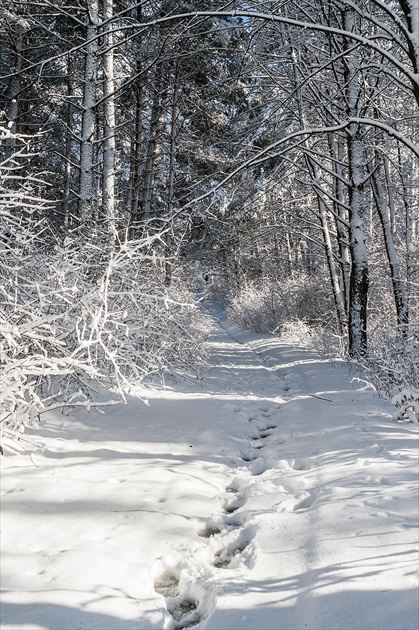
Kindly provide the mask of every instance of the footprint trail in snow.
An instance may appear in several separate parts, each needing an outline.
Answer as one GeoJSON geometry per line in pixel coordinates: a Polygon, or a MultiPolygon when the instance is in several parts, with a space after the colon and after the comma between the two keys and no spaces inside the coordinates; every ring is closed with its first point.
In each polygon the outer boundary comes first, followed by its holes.
{"type": "Polygon", "coordinates": [[[34,434],[46,443],[45,453],[36,453],[37,467],[28,459],[4,458],[2,486],[2,629],[7,630],[66,630],[70,627],[125,630],[242,629],[387,630],[417,628],[418,606],[417,551],[418,547],[417,426],[391,423],[391,407],[349,374],[345,365],[321,359],[312,352],[260,335],[246,333],[223,319],[214,324],[208,343],[211,365],[202,381],[169,383],[166,388],[141,392],[149,405],[133,399],[101,416],[74,410],[68,417],[58,413],[44,420],[34,434]]]}

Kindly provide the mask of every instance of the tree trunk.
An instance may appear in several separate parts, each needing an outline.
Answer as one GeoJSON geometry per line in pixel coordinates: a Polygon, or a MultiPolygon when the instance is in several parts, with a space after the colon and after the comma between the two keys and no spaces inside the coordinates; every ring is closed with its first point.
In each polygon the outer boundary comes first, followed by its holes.
{"type": "Polygon", "coordinates": [[[105,28],[107,29],[104,35],[104,43],[105,51],[103,57],[104,81],[104,125],[103,182],[102,186],[103,208],[107,230],[112,235],[116,235],[115,214],[115,129],[114,68],[113,36],[110,31],[112,24],[108,21],[112,19],[113,15],[113,0],[103,0],[103,20],[108,23],[105,28]]]}
{"type": "Polygon", "coordinates": [[[94,151],[96,112],[95,113],[96,97],[97,69],[97,57],[98,43],[97,39],[98,29],[98,0],[88,0],[87,7],[88,14],[87,19],[84,80],[84,88],[82,110],[82,126],[81,135],[80,158],[79,203],[79,220],[82,225],[88,223],[95,213],[94,151]]]}
{"type": "Polygon", "coordinates": [[[392,228],[388,214],[386,204],[384,190],[379,177],[379,170],[375,169],[371,176],[372,188],[375,202],[381,223],[387,256],[390,268],[394,299],[397,315],[398,325],[404,325],[409,323],[409,314],[408,305],[401,276],[397,253],[395,248],[392,228]]]}
{"type": "Polygon", "coordinates": [[[163,125],[164,110],[167,93],[167,71],[166,64],[159,64],[156,69],[154,84],[155,88],[154,91],[152,108],[150,120],[149,135],[147,146],[147,151],[144,170],[143,185],[141,193],[140,203],[141,221],[146,222],[151,216],[151,205],[153,194],[154,180],[163,125]]]}
{"type": "Polygon", "coordinates": [[[336,175],[333,182],[333,196],[336,201],[333,202],[335,222],[337,235],[340,258],[340,265],[342,281],[342,291],[346,315],[345,319],[347,320],[349,309],[350,279],[351,261],[349,246],[349,238],[346,227],[348,220],[347,212],[344,201],[345,198],[344,193],[343,172],[342,164],[343,160],[343,148],[338,140],[332,134],[328,134],[328,144],[333,163],[333,170],[336,175]]]}
{"type": "MultiPolygon", "coordinates": [[[[170,115],[170,128],[169,157],[167,187],[166,216],[167,220],[171,221],[174,208],[175,186],[176,150],[177,146],[179,105],[179,63],[177,62],[175,66],[171,98],[170,115]]],[[[165,285],[170,287],[172,278],[172,261],[168,259],[173,255],[173,238],[172,229],[165,234],[166,249],[165,266],[165,285]]]]}
{"type": "Polygon", "coordinates": [[[326,208],[319,191],[317,194],[319,217],[323,236],[323,240],[327,263],[333,294],[334,301],[338,322],[339,332],[342,336],[347,334],[347,319],[345,305],[342,294],[340,285],[338,272],[336,266],[327,218],[326,208]]]}
{"type": "MultiPolygon", "coordinates": [[[[65,229],[69,228],[71,223],[70,210],[71,181],[72,175],[71,157],[72,143],[72,135],[68,132],[65,137],[65,147],[63,171],[63,186],[61,210],[62,210],[62,223],[65,229]]],[[[67,71],[66,88],[68,100],[66,107],[66,121],[65,123],[68,129],[73,129],[73,115],[74,107],[72,101],[74,95],[73,82],[72,76],[73,72],[71,60],[67,58],[67,71]]]]}
{"type": "MultiPolygon", "coordinates": [[[[352,263],[350,281],[349,312],[349,352],[351,356],[365,355],[367,351],[367,308],[369,280],[368,256],[364,220],[366,211],[365,192],[365,154],[361,128],[357,123],[351,122],[347,130],[348,176],[349,184],[348,188],[349,206],[349,230],[351,259],[352,263]]],[[[359,62],[357,50],[348,53],[344,61],[345,68],[344,72],[346,89],[346,112],[349,119],[357,117],[362,99],[361,89],[358,82],[359,62]]],[[[352,33],[356,29],[354,13],[352,9],[344,10],[344,28],[352,33]]],[[[344,47],[349,48],[351,44],[347,39],[344,47]]]]}
{"type": "MultiPolygon", "coordinates": [[[[138,77],[135,86],[135,103],[134,126],[133,136],[131,140],[130,165],[130,172],[128,198],[129,218],[129,233],[131,239],[135,238],[137,231],[140,218],[139,206],[140,198],[139,199],[140,187],[142,132],[143,104],[143,91],[141,81],[138,77]]],[[[141,69],[141,60],[137,60],[136,69],[138,74],[141,69]]]]}

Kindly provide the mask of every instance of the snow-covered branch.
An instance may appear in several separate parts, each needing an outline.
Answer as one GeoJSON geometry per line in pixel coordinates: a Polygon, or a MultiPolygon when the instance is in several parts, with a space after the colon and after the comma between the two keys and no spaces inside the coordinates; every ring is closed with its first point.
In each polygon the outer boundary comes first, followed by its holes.
{"type": "Polygon", "coordinates": [[[31,181],[30,176],[14,190],[8,190],[2,177],[7,170],[7,162],[0,174],[0,274],[2,278],[0,289],[0,385],[1,396],[0,434],[17,438],[23,426],[35,420],[48,408],[83,404],[88,407],[96,402],[95,383],[108,390],[112,399],[124,400],[126,391],[135,392],[135,387],[149,375],[180,370],[193,371],[203,356],[200,341],[200,332],[204,327],[204,320],[190,296],[179,290],[165,288],[163,284],[161,257],[154,255],[162,234],[157,234],[132,242],[120,242],[112,246],[100,235],[84,238],[77,234],[60,241],[53,233],[43,212],[46,206],[44,200],[31,195],[30,202],[24,200],[31,181]]]}

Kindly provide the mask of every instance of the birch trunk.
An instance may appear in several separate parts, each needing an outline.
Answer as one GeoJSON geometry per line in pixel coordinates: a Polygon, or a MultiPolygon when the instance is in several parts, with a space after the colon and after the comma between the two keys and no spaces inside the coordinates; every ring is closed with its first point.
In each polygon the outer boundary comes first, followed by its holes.
{"type": "MultiPolygon", "coordinates": [[[[72,174],[71,161],[72,137],[69,133],[66,135],[65,148],[65,158],[63,178],[63,191],[62,204],[63,224],[66,229],[70,226],[70,208],[71,178],[72,174]]],[[[70,60],[68,60],[67,71],[67,79],[66,83],[68,100],[66,115],[67,118],[66,123],[69,129],[73,128],[73,105],[72,100],[74,93],[72,75],[72,65],[70,60]]]]}
{"type": "MultiPolygon", "coordinates": [[[[404,231],[405,253],[405,261],[406,277],[410,279],[413,275],[416,264],[416,260],[412,250],[412,245],[415,240],[415,223],[413,216],[412,209],[415,205],[412,193],[414,189],[414,181],[409,182],[404,171],[400,145],[397,149],[397,161],[399,174],[401,182],[402,196],[404,215],[404,231]]],[[[411,289],[410,281],[407,285],[407,299],[409,300],[411,289]]]]}
{"type": "Polygon", "coordinates": [[[115,132],[114,65],[113,38],[111,31],[112,25],[108,21],[112,19],[113,15],[113,0],[103,0],[103,17],[105,22],[108,22],[104,36],[104,41],[105,51],[103,57],[104,81],[104,130],[103,179],[102,189],[103,201],[103,208],[107,229],[111,235],[116,233],[115,218],[115,132]]]}
{"type": "Polygon", "coordinates": [[[97,80],[97,56],[98,44],[97,40],[98,28],[98,0],[89,0],[87,5],[88,19],[86,34],[85,64],[84,77],[84,89],[82,109],[82,122],[80,156],[79,204],[79,218],[81,225],[89,222],[94,214],[95,204],[94,159],[96,86],[97,80]]]}
{"type": "Polygon", "coordinates": [[[349,311],[350,277],[351,262],[349,246],[349,239],[346,226],[348,221],[347,212],[344,201],[345,201],[342,163],[344,158],[342,144],[332,134],[328,134],[328,144],[333,163],[333,170],[336,175],[333,182],[333,195],[335,200],[333,204],[340,259],[340,265],[342,281],[342,291],[345,308],[345,318],[347,321],[347,315],[349,311]]]}
{"type": "MultiPolygon", "coordinates": [[[[360,125],[354,122],[348,126],[347,133],[349,215],[349,229],[351,260],[350,292],[349,299],[349,352],[351,356],[365,355],[367,350],[367,310],[369,278],[368,256],[364,220],[366,212],[365,188],[365,153],[360,125]]],[[[346,112],[349,119],[356,118],[362,101],[361,89],[358,80],[359,65],[357,51],[347,53],[344,62],[345,68],[344,72],[346,89],[346,112]]],[[[343,17],[345,30],[352,32],[356,30],[355,18],[352,8],[344,11],[343,17]]],[[[347,39],[344,47],[349,48],[351,44],[347,39]]]]}

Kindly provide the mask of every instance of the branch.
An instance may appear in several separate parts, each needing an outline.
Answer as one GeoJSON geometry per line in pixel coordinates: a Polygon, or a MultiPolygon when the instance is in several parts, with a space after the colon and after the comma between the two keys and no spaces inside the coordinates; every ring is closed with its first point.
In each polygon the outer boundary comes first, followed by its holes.
{"type": "MultiPolygon", "coordinates": [[[[414,71],[410,71],[403,62],[399,60],[387,50],[376,43],[368,37],[340,28],[328,26],[322,24],[302,21],[277,15],[255,11],[236,10],[228,11],[206,10],[165,16],[146,22],[141,23],[141,28],[143,29],[163,23],[186,19],[191,19],[202,17],[239,17],[263,20],[270,22],[276,22],[296,27],[300,29],[316,31],[340,36],[351,40],[356,41],[380,54],[403,74],[407,77],[412,85],[414,93],[419,104],[419,80],[414,71]]],[[[406,50],[402,48],[403,52],[410,58],[406,50]]],[[[363,15],[368,18],[368,15],[363,15]]]]}
{"type": "Polygon", "coordinates": [[[296,138],[301,138],[301,144],[305,141],[307,137],[312,135],[332,133],[343,130],[355,123],[360,125],[371,126],[386,131],[388,135],[396,139],[408,148],[419,158],[419,147],[413,143],[396,130],[384,123],[373,119],[353,117],[337,125],[326,127],[322,127],[299,130],[291,133],[270,145],[261,151],[255,156],[247,160],[241,164],[217,184],[205,193],[187,203],[178,210],[174,216],[178,216],[195,204],[209,197],[226,184],[239,173],[247,168],[255,166],[275,157],[279,157],[283,153],[287,152],[298,147],[298,143],[286,148],[282,151],[273,153],[273,151],[277,149],[282,145],[296,138]]]}

